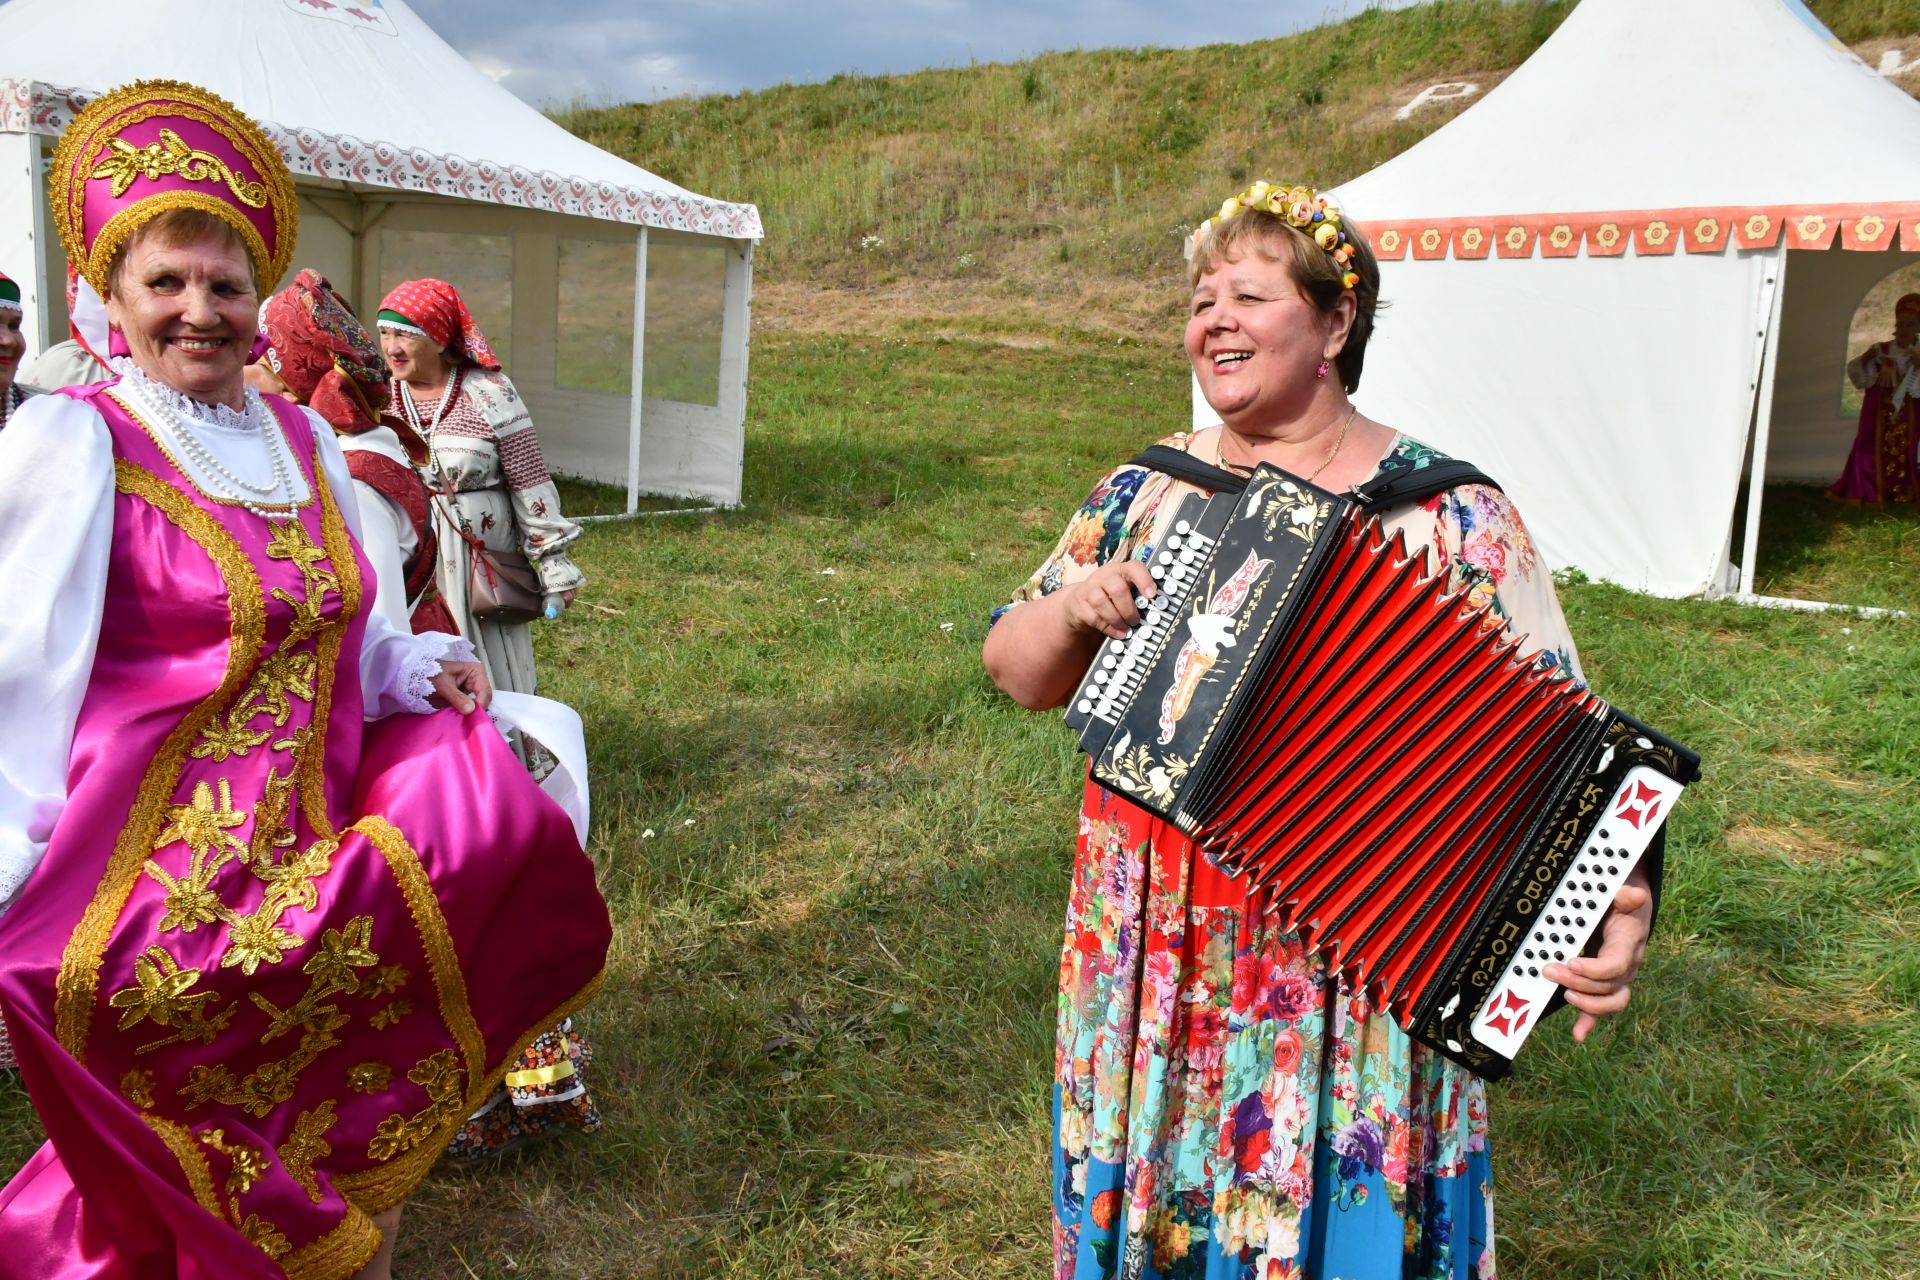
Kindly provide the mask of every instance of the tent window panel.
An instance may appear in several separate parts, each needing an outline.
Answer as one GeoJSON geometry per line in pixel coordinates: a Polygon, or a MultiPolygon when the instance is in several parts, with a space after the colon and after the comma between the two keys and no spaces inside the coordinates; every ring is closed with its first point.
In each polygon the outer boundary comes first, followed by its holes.
{"type": "Polygon", "coordinates": [[[660,238],[649,243],[643,398],[707,406],[719,405],[722,325],[724,312],[727,251],[725,244],[692,244],[660,238]]]}
{"type": "Polygon", "coordinates": [[[632,351],[634,320],[634,279],[636,243],[560,239],[558,243],[557,358],[556,381],[563,387],[628,396],[632,390],[632,351]]]}
{"type": "MultiPolygon", "coordinates": [[[[1857,357],[1871,345],[1892,339],[1894,326],[1894,304],[1903,294],[1920,292],[1920,262],[1897,269],[1881,279],[1863,298],[1853,317],[1847,341],[1847,361],[1857,357]]],[[[1863,404],[1863,391],[1854,387],[1843,368],[1839,374],[1840,401],[1843,413],[1850,418],[1857,418],[1863,404]]]]}
{"type": "Polygon", "coordinates": [[[439,232],[382,229],[380,251],[382,295],[405,281],[432,277],[452,284],[460,293],[474,319],[508,372],[512,375],[513,247],[512,237],[439,232]]]}

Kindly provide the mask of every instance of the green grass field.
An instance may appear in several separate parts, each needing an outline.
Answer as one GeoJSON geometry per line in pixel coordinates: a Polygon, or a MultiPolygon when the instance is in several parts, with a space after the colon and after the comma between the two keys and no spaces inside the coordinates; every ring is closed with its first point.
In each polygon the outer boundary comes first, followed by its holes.
{"type": "MultiPolygon", "coordinates": [[[[595,773],[594,855],[617,928],[607,988],[581,1019],[599,1053],[591,1077],[607,1131],[539,1146],[478,1171],[439,1170],[412,1200],[395,1270],[400,1279],[1038,1277],[1049,1259],[1047,1138],[1055,975],[1081,765],[1070,732],[999,697],[978,662],[988,612],[1030,572],[1097,475],[1188,417],[1172,228],[1201,214],[1250,168],[1337,180],[1384,158],[1430,128],[1381,124],[1400,87],[1516,64],[1571,6],[1450,1],[1243,49],[1049,55],[1026,63],[572,114],[569,124],[691,188],[760,202],[771,233],[761,267],[780,319],[754,335],[744,509],[593,526],[578,555],[591,580],[573,611],[538,632],[542,687],[586,716],[595,773]]],[[[1920,1277],[1920,623],[1660,600],[1585,583],[1562,594],[1589,675],[1599,692],[1701,751],[1708,771],[1676,816],[1663,913],[1632,1009],[1581,1048],[1550,1023],[1491,1101],[1502,1275],[1537,1280],[1920,1277]]],[[[1757,583],[1762,592],[1920,608],[1920,516],[1838,508],[1807,489],[1771,490],[1757,583]]],[[[1828,0],[1812,6],[1848,41],[1920,26],[1909,0],[1828,0]]],[[[19,1163],[40,1139],[24,1094],[0,1088],[0,1164],[19,1163]]],[[[608,509],[608,494],[573,488],[570,510],[608,509]]]]}
{"type": "MultiPolygon", "coordinates": [[[[1186,372],[1173,350],[1009,347],[993,339],[764,338],[756,348],[755,446],[743,512],[597,528],[584,556],[594,583],[577,609],[541,636],[548,689],[587,714],[598,776],[595,852],[620,930],[607,994],[588,1012],[608,1133],[534,1151],[481,1174],[440,1173],[418,1196],[403,1276],[1036,1276],[1047,1258],[1045,1141],[1054,973],[1079,769],[1069,732],[998,697],[977,662],[987,611],[1029,572],[1092,477],[1185,413],[1186,372]]],[[[1589,673],[1600,690],[1703,751],[1710,768],[1679,814],[1663,918],[1634,1009],[1582,1049],[1550,1025],[1492,1101],[1500,1230],[1507,1273],[1534,1278],[1914,1275],[1920,1230],[1913,1161],[1920,1110],[1920,969],[1910,942],[1920,921],[1920,692],[1916,624],[1662,601],[1586,584],[1564,594],[1589,673]]],[[[1920,519],[1837,509],[1800,490],[1773,492],[1763,589],[1919,606],[1920,519]]]]}

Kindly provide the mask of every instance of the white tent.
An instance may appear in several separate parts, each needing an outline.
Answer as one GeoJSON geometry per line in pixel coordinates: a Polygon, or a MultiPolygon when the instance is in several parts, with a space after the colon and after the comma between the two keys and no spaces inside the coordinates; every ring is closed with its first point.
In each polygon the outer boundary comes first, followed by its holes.
{"type": "Polygon", "coordinates": [[[0,6],[0,265],[22,283],[30,351],[65,337],[64,257],[45,206],[45,168],[58,133],[91,96],[136,78],[172,78],[200,85],[230,100],[264,125],[291,163],[302,204],[295,265],[321,269],[367,314],[391,285],[410,276],[440,275],[459,284],[534,413],[551,466],[560,471],[627,486],[631,511],[642,491],[734,504],[740,499],[752,255],[762,230],[757,209],[698,196],[574,137],[471,66],[399,0],[13,0],[0,6]]]}
{"type": "MultiPolygon", "coordinates": [[[[1583,0],[1552,38],[1483,100],[1403,154],[1330,194],[1379,249],[1385,300],[1357,399],[1364,412],[1482,466],[1512,494],[1550,562],[1660,596],[1751,592],[1762,479],[1833,480],[1855,433],[1839,399],[1849,322],[1867,290],[1890,271],[1920,258],[1920,105],[1839,45],[1797,0],[1583,0]],[[1732,524],[1744,465],[1753,475],[1743,547],[1735,555],[1732,524]]],[[[1213,421],[1196,397],[1196,423],[1213,421]]]]}

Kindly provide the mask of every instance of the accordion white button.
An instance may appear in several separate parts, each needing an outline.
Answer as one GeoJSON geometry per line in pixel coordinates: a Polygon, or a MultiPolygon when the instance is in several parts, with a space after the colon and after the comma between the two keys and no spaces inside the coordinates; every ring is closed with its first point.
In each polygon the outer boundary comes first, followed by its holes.
{"type": "Polygon", "coordinates": [[[1513,952],[1514,959],[1472,1021],[1472,1038],[1510,1059],[1515,1056],[1559,987],[1541,974],[1543,965],[1579,955],[1608,905],[1640,859],[1684,786],[1656,770],[1642,766],[1629,770],[1587,840],[1550,894],[1542,900],[1548,905],[1513,952]]]}

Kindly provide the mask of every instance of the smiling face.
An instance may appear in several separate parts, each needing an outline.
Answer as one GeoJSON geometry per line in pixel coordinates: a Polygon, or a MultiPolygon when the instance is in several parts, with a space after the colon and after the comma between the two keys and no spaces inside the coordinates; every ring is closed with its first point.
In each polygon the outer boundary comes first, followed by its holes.
{"type": "Polygon", "coordinates": [[[259,300],[247,254],[236,237],[213,232],[172,245],[145,233],[135,236],[112,278],[106,305],[109,322],[123,334],[131,357],[146,375],[198,401],[239,406],[242,401],[243,371],[256,331],[259,300]]]}
{"type": "Polygon", "coordinates": [[[1233,259],[1223,259],[1196,279],[1184,343],[1206,401],[1229,427],[1254,433],[1301,418],[1323,384],[1315,373],[1330,351],[1337,351],[1351,318],[1351,303],[1343,302],[1331,316],[1323,315],[1302,293],[1284,262],[1250,252],[1233,259]]]}
{"type": "Polygon", "coordinates": [[[25,352],[25,340],[22,331],[23,313],[9,308],[0,308],[0,393],[4,393],[12,384],[25,352]]]}
{"type": "Polygon", "coordinates": [[[426,336],[383,327],[378,331],[381,347],[395,378],[419,390],[437,393],[449,370],[449,364],[440,348],[426,336]]]}

